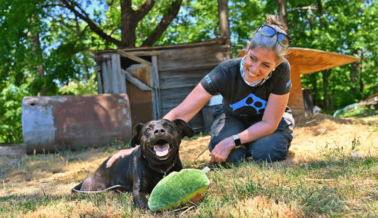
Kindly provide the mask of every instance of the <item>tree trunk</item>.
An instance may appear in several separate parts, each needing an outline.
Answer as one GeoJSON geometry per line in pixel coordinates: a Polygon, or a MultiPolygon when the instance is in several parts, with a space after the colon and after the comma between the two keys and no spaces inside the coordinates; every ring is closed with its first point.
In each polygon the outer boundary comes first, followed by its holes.
{"type": "MultiPolygon", "coordinates": [[[[43,62],[43,58],[41,46],[39,37],[39,33],[35,34],[37,35],[30,34],[31,39],[33,46],[33,51],[37,53],[36,55],[39,57],[41,62],[43,62]]],[[[44,71],[43,64],[37,66],[37,78],[39,78],[44,79],[45,76],[44,71]]],[[[38,96],[47,96],[45,83],[43,84],[41,89],[39,93],[38,91],[38,96]]]]}
{"type": "MultiPolygon", "coordinates": [[[[75,14],[79,18],[86,22],[91,30],[102,38],[108,43],[112,43],[118,47],[118,49],[127,48],[134,48],[136,41],[136,29],[139,23],[148,13],[152,9],[155,4],[155,0],[145,0],[145,3],[136,10],[132,8],[132,0],[120,0],[121,12],[121,23],[120,27],[121,33],[121,41],[112,37],[106,33],[92,20],[89,17],[85,12],[78,4],[74,4],[74,2],[69,0],[60,0],[63,4],[63,6],[75,14]]],[[[162,16],[159,23],[154,30],[146,39],[142,44],[141,47],[152,46],[161,36],[173,20],[177,15],[180,9],[183,0],[176,0],[171,3],[166,14],[162,16]]]]}
{"type": "Polygon", "coordinates": [[[328,70],[322,71],[323,81],[323,106],[325,109],[329,109],[330,105],[330,98],[328,90],[328,79],[331,74],[331,70],[329,68],[328,70]]]}
{"type": "Polygon", "coordinates": [[[279,14],[280,18],[282,18],[286,25],[289,27],[287,20],[287,14],[286,5],[286,1],[284,0],[276,0],[278,4],[279,8],[279,14]]]}
{"type": "Polygon", "coordinates": [[[363,65],[362,63],[364,56],[363,54],[365,53],[361,52],[360,61],[359,60],[360,64],[359,75],[360,82],[359,80],[360,84],[360,92],[362,93],[364,89],[364,87],[362,75],[363,65]]]}
{"type": "Polygon", "coordinates": [[[218,7],[219,23],[220,33],[220,37],[227,37],[229,40],[230,38],[230,32],[228,8],[228,0],[218,0],[218,7]]]}
{"type": "MultiPolygon", "coordinates": [[[[351,91],[352,96],[356,91],[357,84],[356,83],[356,78],[358,75],[359,65],[359,61],[357,62],[352,63],[352,68],[350,72],[350,80],[352,84],[351,91]]],[[[357,52],[358,51],[354,51],[353,54],[356,54],[357,52]]]]}

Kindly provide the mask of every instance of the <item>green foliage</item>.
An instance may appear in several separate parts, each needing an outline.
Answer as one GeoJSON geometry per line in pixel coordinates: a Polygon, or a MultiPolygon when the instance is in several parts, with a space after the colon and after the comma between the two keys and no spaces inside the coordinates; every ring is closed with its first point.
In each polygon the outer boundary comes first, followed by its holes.
{"type": "Polygon", "coordinates": [[[85,82],[78,80],[74,80],[69,82],[68,85],[66,85],[62,86],[59,90],[59,92],[65,95],[93,95],[98,94],[97,87],[97,83],[96,76],[94,75],[92,75],[90,79],[85,82]]]}
{"type": "Polygon", "coordinates": [[[312,10],[297,9],[293,10],[288,13],[288,20],[291,31],[290,35],[293,40],[293,47],[300,47],[311,48],[351,55],[361,58],[355,77],[356,81],[352,83],[352,69],[351,64],[334,68],[330,70],[330,75],[327,79],[328,83],[328,87],[324,91],[323,82],[324,72],[305,75],[302,75],[302,83],[303,87],[312,88],[313,99],[317,99],[317,104],[325,110],[332,113],[337,109],[364,99],[378,92],[378,76],[376,69],[377,52],[378,48],[375,42],[378,36],[371,34],[378,30],[375,21],[378,15],[377,10],[378,8],[377,1],[371,1],[363,4],[360,0],[349,0],[342,3],[335,0],[322,2],[322,13],[320,13],[320,9],[316,2],[308,1],[292,1],[288,2],[288,10],[305,6],[317,7],[312,10]],[[325,95],[331,99],[331,103],[328,108],[324,108],[324,99],[325,95]],[[315,86],[319,92],[314,93],[315,86]]]}
{"type": "Polygon", "coordinates": [[[17,143],[22,142],[22,127],[21,123],[22,101],[23,97],[29,95],[26,89],[29,84],[21,84],[20,86],[16,86],[8,83],[2,90],[0,93],[0,102],[3,102],[3,104],[0,104],[0,142],[17,143]]]}
{"type": "MultiPolygon", "coordinates": [[[[11,132],[9,124],[16,129],[22,125],[13,106],[21,110],[21,103],[4,106],[9,99],[20,99],[26,95],[36,95],[45,89],[47,95],[96,93],[95,80],[92,76],[94,64],[90,50],[117,49],[116,45],[105,40],[91,30],[88,24],[64,7],[61,0],[1,0],[0,5],[0,35],[5,37],[0,37],[0,89],[1,93],[0,108],[0,116],[9,118],[12,113],[12,124],[6,123],[5,118],[0,119],[0,125],[4,125],[1,131],[11,132]],[[38,76],[38,66],[43,66],[44,77],[38,76]],[[35,44],[38,37],[40,44],[35,44]]],[[[332,113],[338,109],[366,98],[378,92],[378,53],[377,36],[378,1],[347,0],[342,2],[334,0],[324,1],[306,1],[291,0],[286,2],[288,23],[290,29],[289,34],[293,41],[292,46],[317,49],[351,55],[361,58],[360,62],[353,67],[351,64],[335,68],[328,71],[315,73],[301,76],[303,86],[311,89],[315,103],[325,111],[332,113]],[[329,74],[326,80],[329,86],[325,86],[323,77],[329,74]]],[[[193,0],[183,0],[180,12],[154,45],[178,44],[211,39],[219,36],[218,12],[217,1],[193,0]]],[[[258,26],[263,23],[268,14],[278,14],[278,6],[276,1],[244,0],[228,0],[232,48],[234,56],[244,47],[258,26]]],[[[71,0],[85,11],[96,26],[117,40],[121,40],[121,10],[120,1],[104,0],[93,1],[81,0],[71,0]]],[[[143,42],[154,30],[168,10],[173,0],[156,0],[155,4],[135,28],[136,38],[135,47],[141,46],[143,42]]],[[[132,0],[132,7],[135,11],[144,4],[146,0],[132,0]]],[[[7,140],[17,141],[16,137],[6,136],[7,140]]],[[[0,137],[4,140],[4,132],[0,137]]]]}

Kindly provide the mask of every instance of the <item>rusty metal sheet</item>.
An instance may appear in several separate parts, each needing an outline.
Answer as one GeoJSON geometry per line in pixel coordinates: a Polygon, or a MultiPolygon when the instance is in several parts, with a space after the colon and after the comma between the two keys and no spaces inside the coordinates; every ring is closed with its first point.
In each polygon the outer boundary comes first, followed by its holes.
{"type": "Polygon", "coordinates": [[[110,142],[117,141],[126,141],[130,139],[132,130],[129,100],[127,94],[103,94],[99,95],[73,96],[28,97],[23,98],[22,111],[23,137],[27,155],[35,152],[39,153],[44,152],[54,152],[58,150],[76,150],[82,148],[104,145],[110,142]]]}

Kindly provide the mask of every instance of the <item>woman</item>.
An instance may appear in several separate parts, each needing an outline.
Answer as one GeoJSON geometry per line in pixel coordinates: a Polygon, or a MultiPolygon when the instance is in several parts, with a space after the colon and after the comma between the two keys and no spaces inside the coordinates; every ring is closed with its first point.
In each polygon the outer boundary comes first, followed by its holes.
{"type": "MultiPolygon", "coordinates": [[[[293,137],[294,120],[287,105],[291,87],[290,72],[290,65],[284,57],[287,53],[290,42],[290,38],[286,35],[287,28],[283,22],[274,15],[269,15],[266,21],[254,34],[251,41],[247,43],[247,54],[242,58],[238,58],[225,61],[220,64],[207,75],[202,80],[186,98],[183,102],[163,117],[168,120],[181,119],[187,122],[192,119],[214,94],[219,93],[223,96],[223,105],[215,108],[213,112],[214,120],[211,129],[211,140],[209,146],[211,162],[226,162],[233,163],[246,158],[270,162],[286,159],[288,148],[293,137]]],[[[108,168],[117,159],[129,154],[135,149],[127,149],[119,152],[108,161],[108,168]]]]}

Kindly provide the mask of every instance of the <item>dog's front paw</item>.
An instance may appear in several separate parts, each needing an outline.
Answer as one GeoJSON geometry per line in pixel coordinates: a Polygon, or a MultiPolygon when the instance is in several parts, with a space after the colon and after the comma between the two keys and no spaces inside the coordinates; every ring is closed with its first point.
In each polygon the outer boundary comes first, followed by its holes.
{"type": "Polygon", "coordinates": [[[148,207],[148,201],[146,197],[145,198],[146,194],[139,194],[134,196],[133,195],[133,199],[134,205],[142,209],[147,209],[148,207]]]}

